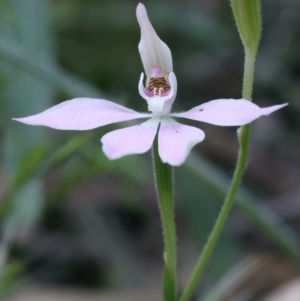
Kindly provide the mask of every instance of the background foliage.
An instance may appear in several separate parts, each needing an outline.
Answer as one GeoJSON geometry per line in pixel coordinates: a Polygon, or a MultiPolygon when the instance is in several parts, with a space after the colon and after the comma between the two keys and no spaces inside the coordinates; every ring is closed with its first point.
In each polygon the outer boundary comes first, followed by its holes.
{"type": "MultiPolygon", "coordinates": [[[[1,158],[0,177],[0,212],[2,235],[0,250],[0,296],[7,295],[7,300],[15,300],[11,292],[22,292],[22,299],[42,287],[53,287],[62,300],[69,300],[63,289],[91,291],[99,291],[98,297],[105,291],[117,291],[125,299],[124,290],[130,292],[140,288],[152,301],[158,289],[158,281],[162,266],[162,243],[160,223],[153,184],[150,154],[128,157],[110,162],[102,153],[99,139],[105,133],[119,126],[113,125],[87,132],[62,132],[15,123],[10,118],[35,114],[61,101],[75,97],[103,97],[140,111],[146,111],[145,101],[138,95],[137,85],[142,66],[137,49],[140,34],[135,15],[136,1],[62,0],[2,0],[0,4],[0,117],[1,158]]],[[[199,289],[200,294],[210,300],[229,299],[247,288],[251,293],[239,300],[254,300],[285,281],[297,275],[300,261],[299,235],[300,121],[300,37],[299,2],[295,1],[263,0],[263,36],[258,55],[253,99],[260,107],[289,102],[289,106],[267,118],[258,119],[252,126],[252,142],[249,167],[234,211],[220,240],[199,289]],[[265,281],[263,286],[259,280],[262,274],[265,281]],[[243,276],[236,280],[236,270],[243,276]],[[272,277],[276,268],[277,278],[272,277]],[[255,281],[248,274],[258,277],[255,281]]],[[[145,1],[151,21],[159,35],[170,47],[179,84],[178,96],[173,109],[178,111],[187,109],[214,98],[240,98],[243,66],[243,53],[228,2],[216,0],[174,1],[145,1]]],[[[236,128],[221,128],[203,124],[198,124],[206,133],[206,140],[194,148],[186,164],[176,170],[176,192],[180,282],[183,287],[216,217],[234,167],[237,150],[236,128]]],[[[88,300],[85,294],[77,300],[88,300]]],[[[51,293],[43,289],[41,295],[51,293]]]]}

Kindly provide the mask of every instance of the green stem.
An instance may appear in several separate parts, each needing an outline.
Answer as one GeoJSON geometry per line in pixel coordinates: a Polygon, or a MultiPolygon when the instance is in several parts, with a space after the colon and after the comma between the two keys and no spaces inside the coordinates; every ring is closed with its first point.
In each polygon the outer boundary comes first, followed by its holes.
{"type": "MultiPolygon", "coordinates": [[[[283,252],[285,253],[287,257],[293,261],[296,265],[300,267],[300,244],[295,238],[297,235],[291,228],[283,223],[280,218],[264,205],[260,203],[246,190],[239,189],[239,193],[235,198],[234,207],[244,215],[246,219],[263,234],[283,252]]],[[[220,201],[223,196],[227,194],[227,187],[229,186],[227,177],[222,173],[212,164],[208,163],[199,156],[195,156],[194,154],[190,154],[188,161],[186,166],[191,173],[201,181],[218,196],[220,201]]]]}
{"type": "Polygon", "coordinates": [[[163,276],[163,285],[164,301],[173,301],[177,300],[176,277],[176,240],[175,217],[174,212],[173,189],[173,171],[171,166],[162,162],[158,153],[158,138],[156,134],[153,146],[153,151],[152,151],[157,193],[162,223],[165,250],[164,255],[165,266],[163,276]]]}
{"type": "MultiPolygon", "coordinates": [[[[238,136],[240,145],[240,148],[238,156],[237,164],[231,184],[227,195],[214,227],[202,252],[194,270],[182,295],[179,301],[187,301],[189,300],[206,265],[210,257],[219,236],[223,228],[229,213],[231,209],[243,175],[247,164],[247,160],[249,151],[249,147],[250,125],[245,125],[240,128],[238,136]]],[[[251,100],[252,91],[254,75],[255,54],[245,51],[245,63],[243,83],[243,90],[242,94],[245,99],[251,100]]]]}
{"type": "Polygon", "coordinates": [[[254,72],[255,62],[256,52],[254,53],[246,49],[245,52],[244,71],[243,80],[243,84],[242,97],[247,100],[251,101],[252,97],[252,93],[254,77],[254,72]]]}

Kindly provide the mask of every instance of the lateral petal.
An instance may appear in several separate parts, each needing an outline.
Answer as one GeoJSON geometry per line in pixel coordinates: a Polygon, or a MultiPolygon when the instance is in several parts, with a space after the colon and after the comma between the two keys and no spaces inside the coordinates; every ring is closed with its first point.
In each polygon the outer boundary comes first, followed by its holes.
{"type": "Polygon", "coordinates": [[[111,160],[120,158],[127,155],[134,154],[139,154],[147,152],[151,148],[161,118],[152,118],[147,121],[138,125],[133,126],[122,129],[116,130],[108,133],[102,137],[101,141],[103,144],[103,151],[106,155],[111,160]]]}
{"type": "Polygon", "coordinates": [[[261,108],[255,104],[247,100],[243,99],[216,99],[193,108],[187,112],[179,113],[175,113],[171,114],[172,116],[185,118],[204,122],[216,125],[223,126],[238,126],[247,124],[260,117],[264,115],[268,115],[281,108],[282,108],[288,104],[276,105],[265,108],[261,108]]]}
{"type": "Polygon", "coordinates": [[[172,62],[172,57],[171,52],[168,46],[159,38],[149,20],[145,6],[139,2],[136,12],[137,17],[141,30],[141,39],[138,47],[145,72],[148,78],[153,67],[157,66],[162,68],[165,73],[169,73],[173,71],[172,62]]]}
{"type": "Polygon", "coordinates": [[[13,118],[13,120],[31,125],[39,125],[61,130],[87,130],[113,123],[135,119],[149,117],[152,115],[148,114],[142,114],[110,101],[102,99],[82,98],[76,98],[61,103],[38,114],[27,117],[19,118],[13,118]]]}
{"type": "Polygon", "coordinates": [[[183,164],[189,154],[191,149],[198,143],[204,140],[205,136],[204,132],[199,129],[194,127],[181,124],[177,122],[173,119],[169,117],[163,117],[161,123],[158,135],[158,142],[159,154],[162,161],[171,165],[176,166],[183,164]]]}

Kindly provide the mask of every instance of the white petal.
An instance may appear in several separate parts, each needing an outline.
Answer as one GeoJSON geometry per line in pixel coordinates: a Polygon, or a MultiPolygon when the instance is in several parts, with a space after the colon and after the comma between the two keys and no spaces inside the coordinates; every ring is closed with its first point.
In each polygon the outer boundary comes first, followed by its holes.
{"type": "Polygon", "coordinates": [[[102,137],[101,141],[103,144],[103,150],[107,157],[112,160],[117,159],[124,156],[132,154],[139,154],[147,152],[151,147],[153,143],[154,138],[156,134],[160,119],[158,118],[152,118],[147,121],[141,124],[113,131],[108,133],[102,137]]]}
{"type": "Polygon", "coordinates": [[[165,73],[169,73],[173,71],[172,63],[172,59],[171,52],[167,45],[158,37],[149,20],[145,6],[139,2],[136,12],[137,17],[141,30],[141,39],[138,47],[141,57],[146,75],[149,76],[151,71],[153,67],[157,66],[162,68],[165,73]]]}
{"type": "Polygon", "coordinates": [[[204,140],[205,136],[204,132],[197,128],[185,125],[178,123],[173,119],[169,117],[163,117],[161,123],[158,136],[158,142],[159,154],[162,161],[171,165],[176,166],[183,164],[189,154],[191,149],[198,143],[204,140]]]}
{"type": "Polygon", "coordinates": [[[171,89],[168,95],[162,97],[160,96],[155,96],[153,97],[146,95],[143,81],[144,77],[144,75],[142,72],[141,74],[138,86],[139,92],[142,97],[147,101],[149,111],[151,111],[155,114],[161,115],[165,115],[169,113],[172,107],[172,105],[176,97],[177,91],[177,80],[175,75],[172,71],[169,75],[168,79],[170,86],[171,89]]]}
{"type": "Polygon", "coordinates": [[[87,130],[113,123],[152,116],[149,114],[142,114],[117,104],[113,102],[101,99],[81,98],[78,98],[66,101],[52,107],[38,114],[22,118],[14,118],[14,120],[31,125],[38,125],[47,126],[55,129],[64,130],[87,130]]]}
{"type": "Polygon", "coordinates": [[[193,108],[187,112],[179,113],[175,113],[171,114],[172,116],[185,118],[209,123],[212,124],[222,126],[238,126],[247,124],[260,117],[264,115],[268,115],[281,108],[288,104],[277,105],[265,108],[260,108],[255,104],[247,100],[243,99],[217,99],[219,100],[214,100],[193,108]]]}

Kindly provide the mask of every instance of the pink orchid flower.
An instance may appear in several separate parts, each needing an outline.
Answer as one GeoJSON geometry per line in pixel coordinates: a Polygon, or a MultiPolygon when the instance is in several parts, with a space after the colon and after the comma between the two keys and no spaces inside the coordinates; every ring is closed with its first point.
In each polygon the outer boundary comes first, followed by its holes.
{"type": "Polygon", "coordinates": [[[177,80],[173,71],[171,51],[168,47],[157,35],[150,22],[144,5],[140,3],[137,7],[136,14],[141,30],[141,39],[138,47],[141,57],[146,76],[145,87],[143,81],[145,74],[141,74],[138,86],[140,95],[146,100],[150,113],[140,113],[104,99],[78,98],[63,102],[39,114],[14,120],[31,125],[41,125],[60,130],[88,130],[113,123],[137,119],[148,118],[147,122],[110,132],[102,137],[103,151],[109,159],[116,159],[131,154],[138,154],[147,152],[151,147],[158,130],[158,140],[159,154],[162,161],[174,166],[179,166],[184,162],[190,151],[196,144],[204,140],[205,136],[204,132],[197,128],[178,123],[173,117],[190,119],[221,126],[239,126],[247,124],[260,117],[272,113],[288,104],[277,105],[265,108],[261,108],[246,99],[218,99],[207,102],[182,113],[171,113],[171,109],[177,93],[177,80]]]}

